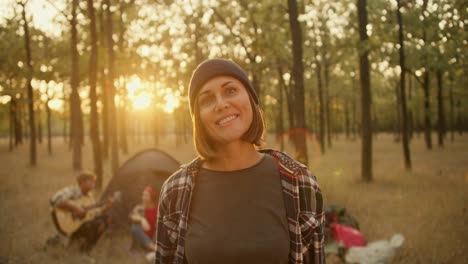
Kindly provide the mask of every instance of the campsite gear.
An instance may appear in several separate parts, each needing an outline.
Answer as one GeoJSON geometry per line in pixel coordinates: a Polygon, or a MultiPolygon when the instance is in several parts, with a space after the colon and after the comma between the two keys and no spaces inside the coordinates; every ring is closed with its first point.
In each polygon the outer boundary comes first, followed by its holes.
{"type": "Polygon", "coordinates": [[[150,263],[154,263],[155,259],[155,252],[150,252],[146,254],[145,255],[145,259],[150,263]]]}
{"type": "Polygon", "coordinates": [[[52,213],[53,221],[57,228],[59,232],[66,235],[70,235],[80,228],[84,223],[90,221],[96,217],[101,211],[103,206],[109,202],[112,204],[120,200],[121,196],[121,192],[115,192],[113,196],[106,202],[94,203],[93,199],[88,196],[84,196],[79,199],[70,201],[73,205],[81,207],[85,209],[86,213],[84,217],[77,217],[74,213],[54,207],[52,209],[52,213]]]}
{"type": "Polygon", "coordinates": [[[332,232],[333,230],[334,239],[338,245],[343,245],[348,249],[351,247],[361,247],[366,245],[366,243],[363,234],[359,231],[351,227],[344,225],[342,225],[337,223],[333,223],[330,225],[332,232]]]}
{"type": "Polygon", "coordinates": [[[158,200],[161,187],[168,177],[178,170],[180,166],[179,162],[168,154],[157,149],[148,149],[137,153],[126,161],[117,171],[110,180],[107,186],[103,192],[103,197],[118,190],[122,192],[124,199],[119,203],[107,210],[105,213],[111,217],[111,227],[123,227],[128,228],[130,225],[129,214],[135,206],[137,204],[141,203],[141,191],[147,186],[151,186],[155,192],[158,200]]]}
{"type": "Polygon", "coordinates": [[[337,205],[327,205],[329,206],[325,206],[325,211],[324,209],[326,220],[326,227],[328,228],[331,223],[337,223],[349,226],[354,228],[355,229],[360,230],[358,221],[349,213],[345,207],[337,205]]]}
{"type": "Polygon", "coordinates": [[[396,253],[396,251],[400,248],[404,241],[404,236],[401,234],[394,234],[390,240],[381,240],[370,243],[365,247],[354,247],[350,248],[345,258],[347,263],[375,264],[381,264],[388,263],[391,259],[396,253]]]}

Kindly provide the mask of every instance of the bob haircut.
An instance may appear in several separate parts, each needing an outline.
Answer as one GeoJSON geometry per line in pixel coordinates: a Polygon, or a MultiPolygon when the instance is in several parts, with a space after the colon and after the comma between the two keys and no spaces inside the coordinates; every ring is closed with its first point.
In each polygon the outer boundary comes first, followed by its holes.
{"type": "MultiPolygon", "coordinates": [[[[202,160],[211,160],[217,156],[215,145],[216,144],[210,137],[206,131],[204,127],[200,118],[199,111],[198,97],[197,96],[194,105],[194,110],[192,118],[193,132],[193,138],[196,152],[202,160]]],[[[251,124],[249,128],[241,138],[241,139],[251,143],[257,147],[261,147],[264,142],[264,138],[265,124],[262,111],[258,105],[254,103],[254,101],[250,93],[248,91],[250,104],[252,108],[253,115],[251,124]]]]}

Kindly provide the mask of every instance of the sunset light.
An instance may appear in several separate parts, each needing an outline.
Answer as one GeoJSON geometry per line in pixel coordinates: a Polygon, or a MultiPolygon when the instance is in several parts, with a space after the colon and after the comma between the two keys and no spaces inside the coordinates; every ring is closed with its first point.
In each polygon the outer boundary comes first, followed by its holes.
{"type": "Polygon", "coordinates": [[[131,98],[133,107],[136,110],[140,110],[145,109],[149,107],[151,103],[151,99],[152,95],[146,92],[143,92],[136,96],[131,98]]]}
{"type": "Polygon", "coordinates": [[[163,84],[159,82],[150,82],[143,80],[137,75],[132,75],[126,85],[129,100],[131,101],[134,110],[146,110],[152,105],[159,109],[160,109],[167,113],[173,113],[174,110],[180,106],[180,93],[169,88],[164,88],[163,84]]]}
{"type": "Polygon", "coordinates": [[[179,107],[180,103],[180,101],[177,96],[177,94],[168,94],[164,97],[165,103],[163,109],[164,111],[168,113],[172,113],[175,109],[179,107]]]}

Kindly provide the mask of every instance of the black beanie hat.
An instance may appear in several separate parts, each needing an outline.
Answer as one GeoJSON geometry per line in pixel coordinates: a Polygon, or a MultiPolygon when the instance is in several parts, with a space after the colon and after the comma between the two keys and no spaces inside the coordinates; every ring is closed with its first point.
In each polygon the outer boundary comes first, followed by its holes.
{"type": "Polygon", "coordinates": [[[252,97],[255,103],[255,104],[259,104],[258,97],[246,73],[242,69],[242,68],[232,61],[224,59],[210,59],[201,63],[194,71],[191,78],[188,91],[189,95],[189,102],[190,112],[193,116],[193,111],[194,101],[200,89],[206,82],[215,77],[225,75],[233,77],[241,81],[249,93],[252,97]]]}

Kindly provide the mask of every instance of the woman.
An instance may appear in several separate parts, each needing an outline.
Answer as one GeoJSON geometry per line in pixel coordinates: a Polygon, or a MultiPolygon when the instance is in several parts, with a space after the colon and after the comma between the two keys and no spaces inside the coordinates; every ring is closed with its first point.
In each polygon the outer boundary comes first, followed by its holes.
{"type": "Polygon", "coordinates": [[[157,226],[156,243],[157,241],[156,263],[324,263],[322,196],[316,180],[304,166],[283,153],[273,150],[257,150],[262,143],[264,130],[264,124],[258,98],[252,85],[245,72],[234,62],[222,59],[210,59],[200,64],[193,73],[189,88],[189,103],[194,131],[194,144],[199,157],[179,170],[166,181],[161,190],[157,226]]]}
{"type": "Polygon", "coordinates": [[[155,203],[156,199],[156,195],[152,187],[148,186],[143,189],[142,195],[142,203],[137,205],[132,211],[129,216],[130,219],[133,223],[131,227],[131,231],[134,242],[137,242],[143,249],[151,251],[155,251],[156,247],[153,239],[155,231],[157,214],[157,207],[155,203]]]}

